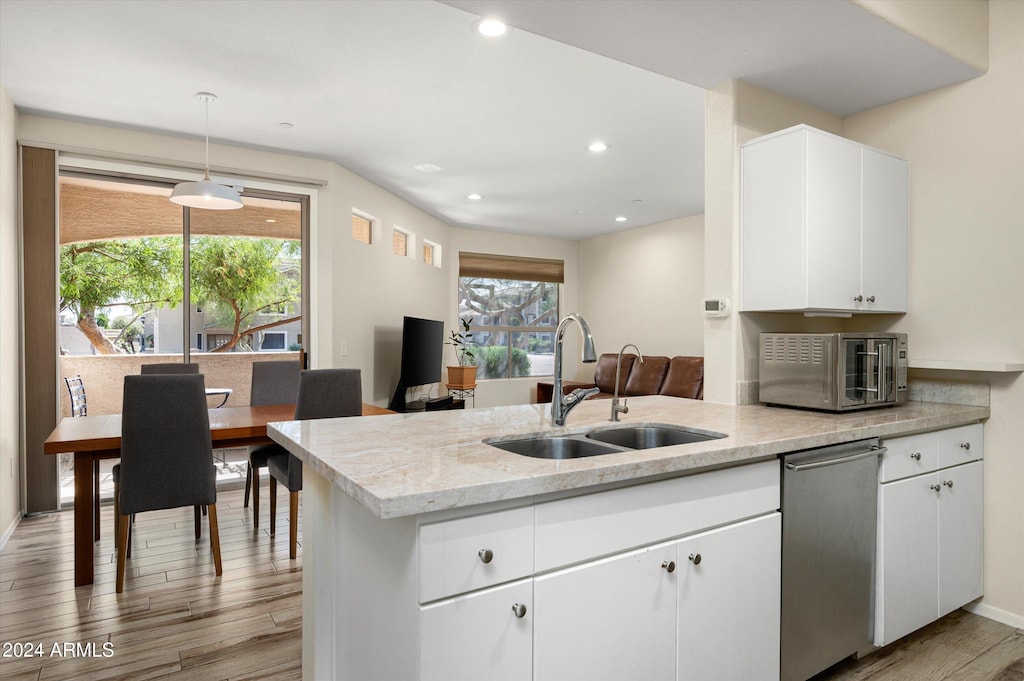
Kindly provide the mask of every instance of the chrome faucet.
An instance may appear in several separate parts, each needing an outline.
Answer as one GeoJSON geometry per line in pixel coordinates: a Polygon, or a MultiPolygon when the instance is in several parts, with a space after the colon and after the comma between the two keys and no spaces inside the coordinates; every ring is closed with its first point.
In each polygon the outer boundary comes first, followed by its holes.
{"type": "Polygon", "coordinates": [[[576,406],[588,397],[599,392],[599,388],[575,389],[568,395],[563,395],[562,388],[562,351],[565,330],[571,322],[576,322],[580,329],[583,342],[582,357],[582,363],[593,363],[597,360],[592,335],[587,321],[577,313],[571,313],[561,320],[556,331],[554,355],[554,379],[551,412],[551,423],[555,426],[564,426],[567,415],[576,406]]]}
{"type": "Polygon", "coordinates": [[[621,364],[623,352],[629,347],[633,347],[637,351],[639,358],[639,362],[643,363],[644,359],[641,350],[634,344],[628,343],[619,350],[617,360],[614,389],[614,393],[611,406],[611,413],[610,420],[617,423],[619,413],[628,413],[627,397],[623,397],[623,402],[620,407],[618,393],[619,391],[621,364]]]}

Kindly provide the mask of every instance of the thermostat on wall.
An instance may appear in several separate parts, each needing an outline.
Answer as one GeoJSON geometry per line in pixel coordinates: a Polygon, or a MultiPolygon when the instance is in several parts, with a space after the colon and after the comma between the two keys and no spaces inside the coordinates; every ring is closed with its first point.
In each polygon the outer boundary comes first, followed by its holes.
{"type": "Polygon", "coordinates": [[[710,317],[723,317],[728,316],[730,306],[728,298],[720,297],[716,298],[705,298],[703,302],[703,308],[705,316],[710,317]]]}

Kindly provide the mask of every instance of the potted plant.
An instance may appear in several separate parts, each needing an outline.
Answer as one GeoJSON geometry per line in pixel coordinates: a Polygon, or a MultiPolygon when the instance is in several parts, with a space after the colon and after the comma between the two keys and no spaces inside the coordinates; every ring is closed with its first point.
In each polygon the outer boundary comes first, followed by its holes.
{"type": "Polygon", "coordinates": [[[450,338],[446,343],[455,347],[459,364],[458,366],[448,366],[448,388],[472,388],[476,386],[476,372],[477,368],[474,362],[475,357],[472,348],[474,344],[472,331],[470,329],[473,317],[460,318],[461,331],[451,330],[450,338]]]}

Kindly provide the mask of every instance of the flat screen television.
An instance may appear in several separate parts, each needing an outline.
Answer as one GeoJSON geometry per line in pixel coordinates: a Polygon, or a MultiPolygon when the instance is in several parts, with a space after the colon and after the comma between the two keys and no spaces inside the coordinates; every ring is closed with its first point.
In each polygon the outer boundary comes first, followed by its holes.
{"type": "Polygon", "coordinates": [[[440,321],[405,316],[403,322],[401,365],[401,375],[389,408],[396,411],[405,411],[406,407],[405,397],[407,389],[418,386],[441,382],[444,336],[444,324],[440,321]]]}

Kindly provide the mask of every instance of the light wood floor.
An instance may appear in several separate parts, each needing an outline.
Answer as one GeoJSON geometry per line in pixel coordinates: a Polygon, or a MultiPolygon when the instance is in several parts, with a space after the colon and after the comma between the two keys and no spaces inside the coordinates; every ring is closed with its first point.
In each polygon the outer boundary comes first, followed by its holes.
{"type": "MultiPolygon", "coordinates": [[[[97,580],[93,586],[73,588],[71,512],[23,519],[0,555],[0,642],[43,644],[44,658],[0,659],[0,679],[32,679],[210,681],[253,679],[289,680],[301,678],[301,557],[289,562],[287,547],[287,503],[278,503],[278,537],[270,538],[265,482],[259,532],[253,532],[251,511],[242,507],[242,490],[221,491],[217,500],[225,572],[219,580],[214,577],[206,527],[202,544],[194,543],[191,509],[140,514],[124,594],[114,594],[115,569],[110,506],[103,507],[103,536],[97,547],[97,580]],[[110,658],[51,657],[53,643],[93,643],[101,656],[104,642],[113,646],[110,658]]],[[[936,623],[864,659],[844,662],[817,676],[813,681],[1024,681],[1024,632],[959,610],[936,623]]]]}

